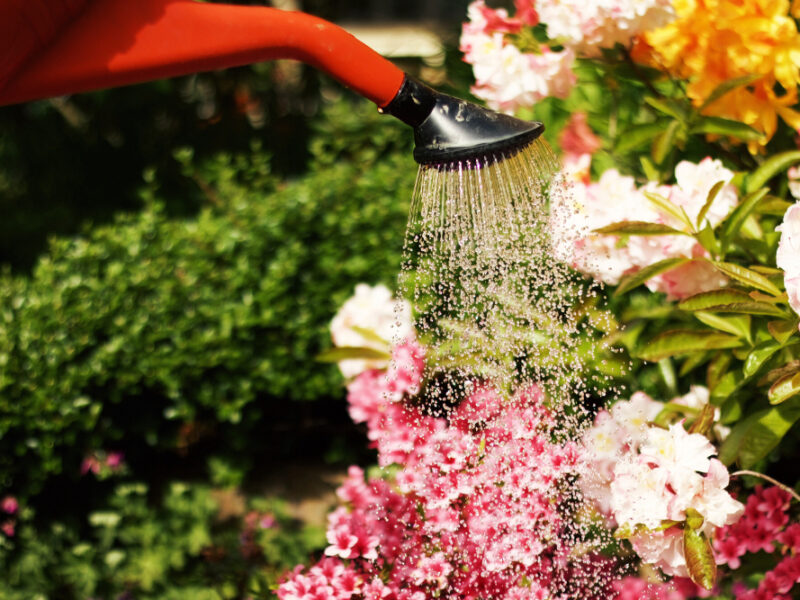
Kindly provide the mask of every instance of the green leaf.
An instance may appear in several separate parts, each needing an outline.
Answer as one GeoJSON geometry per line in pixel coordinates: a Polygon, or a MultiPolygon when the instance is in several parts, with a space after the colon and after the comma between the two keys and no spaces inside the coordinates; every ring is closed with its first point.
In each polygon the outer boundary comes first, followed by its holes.
{"type": "Polygon", "coordinates": [[[745,189],[748,194],[765,186],[769,180],[777,174],[784,171],[794,164],[800,162],[800,150],[793,150],[774,155],[765,161],[754,171],[746,179],[745,189]]]}
{"type": "Polygon", "coordinates": [[[697,585],[707,590],[712,590],[716,582],[717,568],[710,542],[704,534],[687,525],[684,529],[684,548],[687,566],[692,581],[697,585]]]}
{"type": "Polygon", "coordinates": [[[390,341],[384,339],[374,331],[370,329],[354,325],[351,325],[350,328],[357,333],[367,340],[380,344],[390,350],[391,346],[390,341]]]}
{"type": "Polygon", "coordinates": [[[391,360],[391,355],[389,352],[365,347],[337,347],[321,353],[316,358],[317,362],[334,363],[344,360],[356,359],[375,360],[391,360]]]}
{"type": "Polygon", "coordinates": [[[688,235],[686,232],[680,231],[666,225],[655,223],[639,221],[626,221],[612,224],[611,224],[593,231],[593,233],[604,234],[627,235],[688,235]]]}
{"type": "Polygon", "coordinates": [[[668,258],[647,266],[638,271],[623,278],[614,292],[614,296],[622,295],[628,291],[637,287],[653,277],[678,267],[688,262],[691,259],[683,258],[668,258]]]}
{"type": "Polygon", "coordinates": [[[657,110],[679,121],[686,122],[688,115],[688,110],[684,105],[674,100],[668,99],[661,99],[653,97],[645,97],[645,102],[657,110]]]}
{"type": "Polygon", "coordinates": [[[765,277],[751,270],[736,264],[718,261],[709,261],[715,268],[727,276],[749,286],[763,291],[774,296],[782,296],[781,290],[765,277]]]}
{"type": "Polygon", "coordinates": [[[737,234],[748,217],[762,199],[768,194],[768,188],[762,188],[757,191],[747,196],[731,213],[722,224],[720,237],[723,249],[724,250],[732,239],[737,234]]]}
{"type": "Polygon", "coordinates": [[[705,249],[713,256],[718,256],[721,252],[721,246],[710,224],[706,223],[706,225],[698,231],[695,235],[696,238],[705,249]]]}
{"type": "Polygon", "coordinates": [[[728,466],[737,460],[743,468],[750,468],[760,461],[779,444],[781,440],[800,417],[800,401],[794,399],[779,405],[759,411],[734,426],[730,435],[721,446],[719,456],[720,460],[728,466]]]}
{"type": "Polygon", "coordinates": [[[762,386],[767,385],[771,385],[779,379],[787,375],[800,372],[800,360],[794,360],[778,368],[771,370],[758,381],[757,385],[762,386]]]}
{"type": "Polygon", "coordinates": [[[758,345],[751,351],[744,363],[743,372],[746,377],[751,377],[755,375],[761,367],[781,349],[782,345],[770,340],[758,345]]]}
{"type": "Polygon", "coordinates": [[[654,139],[651,149],[651,156],[656,164],[662,164],[674,147],[677,134],[681,125],[680,121],[674,120],[669,124],[665,130],[654,139]]]}
{"type": "Polygon", "coordinates": [[[794,203],[777,198],[769,197],[757,207],[760,214],[765,214],[782,217],[785,213],[794,203]]]}
{"type": "Polygon", "coordinates": [[[685,311],[710,310],[719,306],[742,303],[751,301],[750,297],[747,293],[729,288],[724,288],[707,292],[698,293],[683,300],[678,303],[678,308],[685,311]]]}
{"type": "Polygon", "coordinates": [[[665,197],[659,194],[647,191],[645,191],[644,196],[660,210],[672,216],[677,220],[683,223],[686,227],[688,231],[693,231],[694,227],[691,221],[686,215],[682,208],[678,207],[665,197]]]}
{"type": "Polygon", "coordinates": [[[781,344],[785,344],[794,334],[798,332],[798,319],[789,319],[791,320],[779,321],[771,321],[767,323],[767,327],[768,331],[773,338],[781,344]]]}
{"type": "Polygon", "coordinates": [[[706,378],[706,386],[709,390],[713,390],[719,383],[730,365],[732,358],[729,353],[717,353],[708,366],[706,378]]]}
{"type": "Polygon", "coordinates": [[[690,355],[685,359],[680,368],[678,376],[683,377],[700,365],[709,360],[709,355],[706,353],[698,352],[690,355]]]}
{"type": "Polygon", "coordinates": [[[717,117],[702,117],[691,127],[691,133],[696,133],[731,136],[744,141],[754,140],[758,140],[762,138],[763,134],[746,124],[738,121],[717,117]]]}
{"type": "Polygon", "coordinates": [[[800,393],[800,373],[796,373],[786,375],[777,380],[769,389],[768,396],[770,403],[774,405],[780,404],[792,397],[800,393]]]}
{"type": "Polygon", "coordinates": [[[698,112],[702,112],[707,107],[720,98],[738,87],[744,86],[760,78],[762,75],[748,75],[741,77],[727,80],[715,88],[698,109],[698,112]]]}
{"type": "Polygon", "coordinates": [[[678,330],[664,332],[657,336],[638,351],[638,357],[651,362],[656,362],[664,358],[704,350],[734,348],[742,346],[742,340],[736,337],[712,331],[678,330]]]}
{"type": "Polygon", "coordinates": [[[711,207],[719,192],[726,182],[722,180],[714,184],[714,185],[709,192],[705,203],[698,214],[696,221],[696,226],[700,228],[704,219],[711,207]]]}
{"type": "Polygon", "coordinates": [[[708,326],[721,331],[735,335],[744,339],[750,343],[752,342],[751,333],[751,320],[749,316],[722,316],[714,313],[703,311],[697,311],[693,314],[699,321],[708,326]]]}
{"type": "Polygon", "coordinates": [[[664,131],[664,127],[662,123],[646,123],[648,124],[635,125],[628,129],[620,135],[614,149],[616,154],[624,154],[641,146],[648,142],[664,131]]]}

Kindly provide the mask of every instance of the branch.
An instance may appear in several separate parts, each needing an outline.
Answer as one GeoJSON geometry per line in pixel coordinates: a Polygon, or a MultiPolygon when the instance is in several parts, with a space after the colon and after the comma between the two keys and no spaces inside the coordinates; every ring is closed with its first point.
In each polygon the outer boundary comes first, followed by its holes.
{"type": "Polygon", "coordinates": [[[788,486],[779,482],[773,478],[757,472],[748,470],[740,470],[730,474],[734,477],[745,475],[763,479],[788,493],[796,500],[800,503],[800,495],[795,490],[788,486]]]}

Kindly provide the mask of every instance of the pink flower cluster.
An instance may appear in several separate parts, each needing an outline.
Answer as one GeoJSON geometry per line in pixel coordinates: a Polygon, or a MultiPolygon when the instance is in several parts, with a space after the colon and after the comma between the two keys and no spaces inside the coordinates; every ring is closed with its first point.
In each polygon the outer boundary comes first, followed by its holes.
{"type": "Polygon", "coordinates": [[[532,26],[538,24],[538,17],[531,0],[516,0],[516,17],[510,18],[505,10],[494,10],[486,6],[484,0],[477,0],[468,7],[468,22],[464,24],[460,42],[460,50],[465,53],[464,60],[472,65],[476,81],[472,91],[477,97],[484,99],[491,108],[512,114],[521,107],[530,106],[549,95],[565,99],[577,80],[571,68],[575,58],[573,50],[552,51],[547,45],[540,45],[537,52],[523,52],[505,36],[519,32],[523,26],[532,26]]]}
{"type": "Polygon", "coordinates": [[[796,523],[789,524],[788,510],[790,505],[791,495],[777,487],[764,488],[757,486],[753,494],[748,497],[742,518],[735,524],[718,529],[714,544],[715,553],[720,564],[726,564],[732,569],[738,569],[741,565],[741,557],[748,553],[764,552],[773,553],[780,550],[783,557],[772,571],[768,571],[756,590],[749,590],[740,585],[736,594],[737,600],[789,600],[791,588],[800,582],[800,524],[796,523]]]}
{"type": "MultiPolygon", "coordinates": [[[[18,512],[19,508],[18,500],[13,496],[7,495],[0,502],[0,511],[12,517],[18,512]]],[[[0,526],[0,530],[8,537],[12,537],[15,535],[16,525],[16,520],[13,518],[7,518],[0,526]]]]}
{"type": "Polygon", "coordinates": [[[117,452],[95,451],[84,458],[81,464],[81,474],[85,475],[90,472],[101,478],[105,478],[120,472],[125,469],[124,456],[121,452],[117,452]]]}
{"type": "Polygon", "coordinates": [[[776,265],[784,271],[784,281],[790,306],[800,315],[800,201],[786,211],[782,224],[775,229],[781,232],[781,236],[777,252],[776,265]]]}
{"type": "MultiPolygon", "coordinates": [[[[551,221],[551,237],[557,242],[556,251],[560,258],[581,272],[609,285],[617,285],[622,277],[667,258],[707,258],[709,254],[680,221],[654,204],[645,196],[645,192],[661,195],[682,210],[695,223],[712,187],[719,181],[725,182],[699,227],[717,226],[738,203],[737,190],[730,182],[734,174],[717,160],[706,158],[697,164],[682,160],[675,168],[675,185],[659,185],[653,182],[639,188],[632,177],[623,175],[615,169],[605,171],[598,182],[587,182],[584,176],[575,177],[570,192],[554,199],[551,221]],[[639,221],[667,225],[687,234],[620,237],[616,235],[592,233],[597,229],[624,221],[639,221]]],[[[705,261],[693,261],[646,281],[647,287],[653,291],[665,292],[670,299],[681,299],[700,292],[716,289],[726,284],[727,280],[705,261]]]]}
{"type": "Polygon", "coordinates": [[[377,449],[379,465],[393,465],[384,478],[365,479],[362,469],[353,466],[338,493],[343,504],[329,516],[327,558],[308,571],[297,569],[278,587],[280,600],[359,598],[398,600],[425,600],[432,597],[509,600],[564,597],[553,591],[569,585],[584,586],[575,597],[592,598],[608,597],[599,573],[610,570],[608,562],[586,553],[581,558],[570,535],[572,521],[563,517],[559,507],[570,488],[566,478],[576,471],[579,447],[573,443],[555,443],[550,436],[554,421],[542,404],[542,392],[533,387],[504,402],[491,387],[476,384],[471,394],[446,418],[427,416],[404,397],[418,390],[422,373],[421,351],[411,344],[396,349],[392,373],[365,372],[347,387],[352,417],[367,424],[369,438],[377,449]]]}
{"type": "Polygon", "coordinates": [[[703,532],[708,536],[718,527],[733,524],[744,508],[725,491],[729,482],[728,469],[712,455],[717,452],[704,435],[687,433],[681,422],[666,429],[649,425],[648,421],[655,417],[661,405],[642,393],[637,393],[628,401],[617,402],[610,413],[602,410],[592,427],[586,431],[583,442],[588,460],[586,472],[582,474],[584,492],[625,531],[634,549],[644,562],[659,567],[665,574],[683,577],[689,576],[683,545],[683,530],[679,525],[661,529],[664,522],[673,521],[679,524],[687,519],[687,510],[691,508],[699,512],[704,518],[703,532]]]}
{"type": "Polygon", "coordinates": [[[687,596],[679,591],[671,584],[659,583],[650,583],[638,577],[628,576],[612,583],[615,593],[614,600],[684,600],[687,596]]]}

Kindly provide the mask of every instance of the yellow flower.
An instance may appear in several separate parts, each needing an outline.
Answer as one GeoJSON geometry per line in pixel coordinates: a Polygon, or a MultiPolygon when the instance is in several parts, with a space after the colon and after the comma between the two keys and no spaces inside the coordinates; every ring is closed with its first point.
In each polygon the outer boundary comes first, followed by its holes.
{"type": "Polygon", "coordinates": [[[765,135],[760,141],[751,143],[750,150],[754,152],[766,144],[775,132],[778,116],[795,129],[800,129],[800,113],[793,109],[798,101],[797,87],[800,82],[800,35],[791,14],[800,13],[800,0],[738,0],[673,0],[678,18],[665,27],[646,33],[634,49],[634,58],[688,81],[687,94],[695,106],[700,106],[715,88],[725,81],[749,75],[758,75],[756,80],[729,93],[708,106],[702,113],[743,121],[765,135]]]}

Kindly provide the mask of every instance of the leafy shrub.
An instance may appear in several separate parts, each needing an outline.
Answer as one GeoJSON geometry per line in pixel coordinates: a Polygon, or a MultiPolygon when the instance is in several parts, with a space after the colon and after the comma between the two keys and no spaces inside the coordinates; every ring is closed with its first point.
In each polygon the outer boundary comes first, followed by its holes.
{"type": "Polygon", "coordinates": [[[172,444],[177,424],[202,418],[234,425],[241,420],[243,408],[257,399],[268,402],[321,399],[338,394],[340,379],[334,367],[317,364],[312,358],[326,346],[328,321],[359,280],[392,284],[399,267],[402,238],[415,169],[408,152],[398,153],[408,135],[370,109],[340,109],[314,146],[316,169],[298,181],[276,187],[267,170],[267,157],[256,147],[250,156],[222,156],[195,166],[188,150],[178,155],[186,173],[209,199],[210,206],[188,221],[168,217],[159,201],[152,177],[145,209],[139,214],[120,216],[114,224],[93,229],[76,239],[54,239],[29,278],[4,275],[0,278],[0,426],[4,452],[0,453],[0,488],[11,489],[21,498],[36,492],[50,475],[76,473],[85,451],[113,446],[128,435],[157,448],[172,444]],[[393,127],[381,140],[383,150],[348,149],[337,142],[357,122],[365,130],[393,127]]]}
{"type": "Polygon", "coordinates": [[[31,509],[24,509],[15,539],[4,539],[0,549],[0,600],[31,600],[135,597],[141,600],[197,599],[217,600],[242,597],[246,593],[260,598],[271,597],[269,590],[281,572],[325,542],[318,531],[302,527],[287,516],[284,505],[277,500],[262,500],[253,504],[245,515],[224,516],[221,504],[206,486],[173,482],[157,502],[148,502],[148,487],[141,483],[122,483],[115,488],[107,505],[82,517],[84,522],[54,522],[43,528],[35,521],[31,509]]]}

